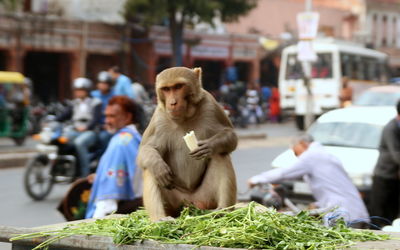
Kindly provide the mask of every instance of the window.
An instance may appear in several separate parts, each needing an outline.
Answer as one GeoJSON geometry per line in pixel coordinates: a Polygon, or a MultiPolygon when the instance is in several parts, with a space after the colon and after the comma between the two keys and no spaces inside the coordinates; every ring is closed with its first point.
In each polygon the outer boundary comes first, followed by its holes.
{"type": "Polygon", "coordinates": [[[374,149],[378,148],[381,134],[382,130],[381,126],[365,123],[341,122],[330,122],[328,123],[316,123],[311,127],[309,132],[313,136],[315,140],[326,146],[342,146],[347,147],[370,148],[374,149]]]}
{"type": "Polygon", "coordinates": [[[341,53],[340,56],[342,75],[351,78],[349,79],[363,80],[376,81],[380,81],[384,73],[384,63],[376,58],[350,54],[351,53],[341,53]]]}
{"type": "MultiPolygon", "coordinates": [[[[317,53],[317,61],[312,64],[311,75],[312,78],[318,78],[323,79],[332,78],[332,53],[317,53]]],[[[303,71],[301,63],[297,60],[297,54],[288,54],[287,61],[286,78],[287,80],[294,79],[299,79],[303,78],[303,71]]]]}

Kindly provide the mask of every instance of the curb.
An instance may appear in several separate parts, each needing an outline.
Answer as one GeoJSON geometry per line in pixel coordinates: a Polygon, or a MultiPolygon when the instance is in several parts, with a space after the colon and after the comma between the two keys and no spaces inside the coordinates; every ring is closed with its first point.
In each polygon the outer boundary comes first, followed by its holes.
{"type": "MultiPolygon", "coordinates": [[[[13,168],[20,167],[24,167],[29,159],[33,157],[37,152],[36,150],[32,149],[33,150],[25,149],[27,150],[15,151],[4,151],[0,152],[0,169],[13,168]]],[[[239,140],[263,140],[267,139],[267,134],[265,133],[250,133],[246,134],[239,134],[237,135],[239,140]]]]}
{"type": "Polygon", "coordinates": [[[266,133],[251,133],[247,134],[237,135],[239,140],[242,139],[267,139],[267,137],[268,137],[266,133]]]}
{"type": "Polygon", "coordinates": [[[29,159],[38,153],[35,151],[24,151],[26,152],[14,153],[0,153],[0,169],[12,168],[19,167],[24,167],[29,159]]]}

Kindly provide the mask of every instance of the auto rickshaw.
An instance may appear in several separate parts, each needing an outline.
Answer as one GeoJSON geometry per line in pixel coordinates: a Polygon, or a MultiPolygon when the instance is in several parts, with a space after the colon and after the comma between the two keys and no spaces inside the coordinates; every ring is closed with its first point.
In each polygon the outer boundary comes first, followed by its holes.
{"type": "Polygon", "coordinates": [[[29,87],[23,75],[18,72],[14,72],[0,71],[0,137],[8,137],[14,140],[17,146],[22,146],[28,133],[29,113],[29,104],[30,94],[29,87]]]}

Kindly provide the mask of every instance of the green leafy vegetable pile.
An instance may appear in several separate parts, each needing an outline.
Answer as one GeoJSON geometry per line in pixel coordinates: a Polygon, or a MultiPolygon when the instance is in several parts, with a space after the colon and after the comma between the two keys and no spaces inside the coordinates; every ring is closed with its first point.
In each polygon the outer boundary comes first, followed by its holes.
{"type": "Polygon", "coordinates": [[[334,227],[323,227],[321,218],[310,216],[305,210],[294,216],[280,213],[273,209],[261,207],[265,210],[260,213],[258,203],[251,202],[247,206],[233,210],[229,208],[217,211],[204,211],[191,207],[185,208],[178,219],[153,223],[149,219],[145,211],[140,210],[122,218],[116,218],[100,219],[93,222],[82,223],[59,230],[20,235],[10,240],[15,240],[51,236],[35,248],[45,247],[58,240],[73,235],[96,235],[113,237],[115,244],[127,244],[142,240],[154,240],[162,243],[179,244],[190,244],[198,246],[207,246],[241,248],[272,249],[314,249],[343,247],[351,245],[356,241],[379,240],[387,240],[389,235],[377,235],[370,231],[353,230],[347,227],[343,221],[338,221],[334,227]]]}

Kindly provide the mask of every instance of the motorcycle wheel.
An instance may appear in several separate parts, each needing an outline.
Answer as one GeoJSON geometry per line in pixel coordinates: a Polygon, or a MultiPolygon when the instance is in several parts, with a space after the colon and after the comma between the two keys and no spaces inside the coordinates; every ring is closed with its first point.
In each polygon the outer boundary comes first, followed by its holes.
{"type": "Polygon", "coordinates": [[[52,189],[54,183],[53,181],[53,177],[51,173],[51,166],[50,162],[47,157],[47,155],[40,154],[31,159],[26,166],[24,177],[24,184],[25,190],[29,196],[33,199],[38,201],[42,200],[49,194],[52,189]]]}

